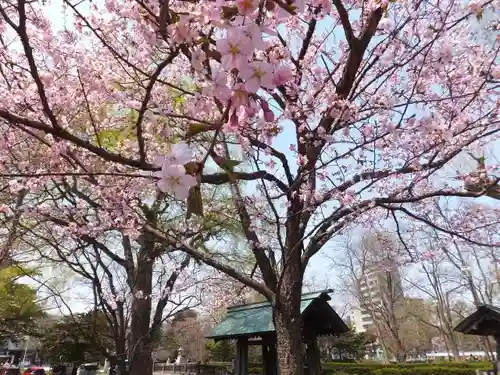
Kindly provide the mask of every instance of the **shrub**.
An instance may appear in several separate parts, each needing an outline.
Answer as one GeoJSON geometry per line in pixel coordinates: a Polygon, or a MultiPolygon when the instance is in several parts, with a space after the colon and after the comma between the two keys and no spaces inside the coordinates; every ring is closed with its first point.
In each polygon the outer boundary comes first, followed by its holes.
{"type": "Polygon", "coordinates": [[[332,367],[323,367],[322,375],[336,375],[340,374],[347,375],[375,375],[375,368],[371,368],[367,366],[346,366],[344,367],[340,367],[336,368],[332,367]]]}
{"type": "Polygon", "coordinates": [[[347,367],[362,367],[375,370],[375,369],[388,368],[406,368],[425,367],[432,366],[445,367],[464,368],[468,368],[481,369],[485,367],[491,367],[491,363],[486,361],[482,362],[463,362],[454,361],[450,362],[429,362],[407,363],[394,363],[388,364],[373,362],[350,363],[338,362],[327,362],[323,364],[323,369],[343,369],[347,367]]]}
{"type": "MultiPolygon", "coordinates": [[[[374,362],[349,363],[343,362],[328,362],[322,364],[322,375],[475,375],[475,370],[491,370],[493,365],[489,362],[450,362],[428,363],[396,363],[386,364],[374,362]]],[[[205,366],[205,372],[216,373],[217,368],[224,368],[229,372],[231,368],[231,363],[213,363],[205,366]]],[[[262,365],[257,363],[249,363],[248,373],[252,375],[257,375],[262,373],[262,365]]]]}
{"type": "Polygon", "coordinates": [[[375,375],[475,375],[475,369],[471,368],[460,368],[456,367],[454,368],[449,366],[445,367],[435,366],[420,366],[422,367],[406,368],[388,368],[375,370],[375,375]]]}
{"type": "Polygon", "coordinates": [[[323,365],[323,375],[336,375],[343,374],[352,375],[475,375],[475,370],[488,370],[492,368],[492,364],[488,362],[446,362],[438,364],[420,363],[397,363],[393,364],[371,363],[359,363],[355,364],[341,363],[336,363],[330,362],[323,365]]]}

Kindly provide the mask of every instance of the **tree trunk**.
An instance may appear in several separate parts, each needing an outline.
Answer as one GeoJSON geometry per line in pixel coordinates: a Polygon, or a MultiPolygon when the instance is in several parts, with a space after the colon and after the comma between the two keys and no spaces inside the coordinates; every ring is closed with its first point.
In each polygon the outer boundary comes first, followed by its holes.
{"type": "Polygon", "coordinates": [[[136,296],[133,296],[131,317],[130,334],[129,359],[129,369],[128,373],[131,375],[152,375],[153,371],[151,335],[150,332],[150,322],[152,306],[151,300],[153,264],[151,260],[147,258],[139,259],[133,287],[130,288],[136,296]]]}
{"type": "MultiPolygon", "coordinates": [[[[453,356],[455,360],[460,360],[460,354],[457,342],[456,343],[455,335],[451,327],[448,325],[446,330],[447,332],[448,344],[447,344],[450,349],[453,356]]],[[[449,356],[449,360],[451,361],[451,359],[449,356]]]]}
{"type": "Polygon", "coordinates": [[[392,337],[394,343],[393,348],[393,353],[395,357],[397,362],[403,362],[406,358],[406,352],[401,339],[400,334],[400,329],[398,320],[395,315],[392,305],[389,311],[389,316],[388,321],[386,324],[389,332],[392,337]]]}
{"type": "Polygon", "coordinates": [[[301,302],[302,277],[300,267],[300,263],[293,262],[289,262],[283,271],[282,278],[282,282],[277,294],[275,303],[273,307],[273,318],[276,331],[277,341],[278,367],[279,375],[299,375],[303,374],[303,360],[302,339],[300,306],[301,302]]]}
{"type": "Polygon", "coordinates": [[[405,350],[401,341],[399,337],[396,337],[395,340],[395,353],[396,361],[399,362],[405,362],[406,359],[406,355],[405,350]]]}
{"type": "Polygon", "coordinates": [[[303,372],[303,362],[302,343],[300,319],[300,314],[296,315],[289,312],[275,311],[274,316],[274,322],[276,330],[277,340],[277,351],[278,357],[279,375],[301,375],[303,372]]]}

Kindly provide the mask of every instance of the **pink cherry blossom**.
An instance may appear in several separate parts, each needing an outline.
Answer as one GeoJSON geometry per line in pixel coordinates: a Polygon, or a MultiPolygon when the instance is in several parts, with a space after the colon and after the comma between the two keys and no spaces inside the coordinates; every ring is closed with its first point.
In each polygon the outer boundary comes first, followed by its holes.
{"type": "Polygon", "coordinates": [[[273,122],[275,120],[275,116],[273,112],[270,110],[265,110],[264,113],[264,120],[268,122],[273,122]]]}
{"type": "Polygon", "coordinates": [[[272,67],[270,64],[262,62],[253,62],[249,64],[241,67],[239,73],[241,78],[245,80],[245,87],[247,91],[253,93],[257,92],[260,87],[271,89],[275,87],[273,80],[273,74],[272,67]]]}
{"type": "Polygon", "coordinates": [[[292,80],[294,76],[293,72],[291,68],[287,66],[281,65],[276,69],[274,73],[273,82],[276,86],[280,86],[285,84],[292,80]]]}
{"type": "Polygon", "coordinates": [[[271,159],[272,160],[267,161],[266,164],[268,168],[273,169],[276,167],[276,163],[275,161],[271,159]]]}
{"type": "Polygon", "coordinates": [[[342,195],[341,202],[344,205],[349,205],[355,202],[356,198],[353,193],[352,191],[347,191],[342,195]]]}
{"type": "Polygon", "coordinates": [[[183,165],[191,161],[193,157],[193,152],[190,146],[183,142],[179,142],[172,145],[171,151],[166,157],[167,162],[171,164],[178,164],[183,165]]]}
{"type": "Polygon", "coordinates": [[[206,56],[204,52],[199,48],[197,48],[193,50],[191,54],[192,54],[191,63],[194,69],[199,72],[203,70],[203,63],[205,60],[206,56]]]}
{"type": "Polygon", "coordinates": [[[231,103],[233,108],[238,108],[241,106],[248,106],[249,102],[248,101],[248,93],[245,86],[239,83],[233,86],[233,94],[231,98],[231,103]]]}
{"type": "Polygon", "coordinates": [[[301,166],[305,166],[307,164],[308,160],[307,156],[303,155],[298,155],[297,162],[298,165],[301,166]]]}
{"type": "Polygon", "coordinates": [[[190,17],[186,15],[180,15],[179,21],[175,24],[169,25],[169,31],[172,36],[172,40],[177,43],[191,43],[193,39],[194,34],[190,28],[190,17]]]}
{"type": "Polygon", "coordinates": [[[185,169],[182,165],[172,165],[165,163],[160,172],[155,172],[155,176],[160,178],[158,182],[158,186],[161,191],[171,194],[176,198],[180,200],[184,200],[187,199],[189,193],[189,189],[197,184],[196,178],[190,175],[187,175],[185,169]]]}
{"type": "Polygon", "coordinates": [[[468,6],[471,12],[476,13],[476,14],[480,12],[482,7],[480,1],[476,0],[469,0],[468,2],[468,6]]]}
{"type": "Polygon", "coordinates": [[[193,153],[191,149],[187,144],[182,142],[172,145],[170,152],[166,155],[160,155],[155,157],[152,164],[156,167],[161,167],[171,165],[180,165],[182,166],[191,161],[193,157],[193,153]]]}
{"type": "Polygon", "coordinates": [[[207,24],[211,22],[218,23],[221,19],[221,9],[223,5],[224,7],[225,1],[223,0],[216,0],[208,4],[204,4],[199,8],[201,8],[198,14],[203,24],[207,24]]]}
{"type": "Polygon", "coordinates": [[[222,101],[227,102],[231,96],[231,91],[227,85],[227,78],[226,74],[222,71],[212,71],[213,87],[213,94],[217,99],[222,101]]]}
{"type": "Polygon", "coordinates": [[[228,31],[228,34],[226,38],[217,40],[216,44],[217,46],[217,50],[222,54],[221,63],[224,68],[230,70],[235,68],[238,69],[247,65],[249,58],[252,53],[254,48],[250,39],[239,32],[233,31],[235,32],[228,31]]]}
{"type": "Polygon", "coordinates": [[[264,50],[266,48],[266,44],[263,39],[263,34],[264,30],[258,25],[252,22],[244,24],[242,20],[242,25],[237,28],[238,32],[250,39],[253,47],[260,50],[264,50]]]}
{"type": "Polygon", "coordinates": [[[430,251],[426,251],[421,254],[421,259],[424,260],[430,260],[434,258],[435,258],[436,254],[434,252],[430,251]]]}

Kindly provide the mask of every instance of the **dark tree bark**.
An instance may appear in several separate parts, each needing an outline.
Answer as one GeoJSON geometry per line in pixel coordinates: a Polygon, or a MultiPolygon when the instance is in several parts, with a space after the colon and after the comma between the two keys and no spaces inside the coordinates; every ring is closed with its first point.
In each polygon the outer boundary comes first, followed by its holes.
{"type": "MultiPolygon", "coordinates": [[[[277,348],[279,371],[279,375],[295,375],[302,374],[304,366],[303,357],[301,318],[300,308],[302,287],[302,275],[300,263],[289,261],[284,267],[281,282],[273,309],[273,317],[277,338],[277,348]]],[[[294,253],[298,253],[300,257],[300,252],[291,252],[292,258],[294,253]]]]}
{"type": "Polygon", "coordinates": [[[133,298],[130,331],[129,364],[129,374],[134,375],[149,375],[153,373],[152,356],[152,346],[150,328],[150,321],[152,309],[152,303],[150,298],[152,291],[153,262],[147,258],[141,260],[138,264],[134,282],[134,290],[136,294],[133,298]]]}
{"type": "Polygon", "coordinates": [[[303,373],[303,365],[302,344],[301,333],[300,314],[296,314],[291,311],[274,311],[274,321],[277,337],[277,348],[279,372],[280,375],[297,375],[303,373]]]}

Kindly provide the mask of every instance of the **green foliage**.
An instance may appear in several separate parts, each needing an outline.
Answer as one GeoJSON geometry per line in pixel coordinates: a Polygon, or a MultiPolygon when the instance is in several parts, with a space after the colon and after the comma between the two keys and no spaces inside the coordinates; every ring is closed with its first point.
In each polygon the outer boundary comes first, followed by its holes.
{"type": "MultiPolygon", "coordinates": [[[[356,363],[331,362],[322,364],[322,375],[475,375],[475,370],[492,370],[492,364],[488,362],[445,362],[437,364],[421,363],[398,363],[394,364],[374,363],[356,363]]],[[[217,368],[225,368],[229,371],[231,368],[231,363],[229,360],[224,362],[214,363],[202,366],[201,373],[205,374],[218,373],[217,368]]],[[[262,366],[255,363],[249,363],[248,370],[248,374],[262,374],[262,366]]]]}
{"type": "Polygon", "coordinates": [[[5,336],[20,334],[30,334],[36,326],[36,320],[44,316],[43,312],[37,301],[36,290],[30,286],[21,282],[20,279],[24,276],[31,275],[35,275],[35,271],[31,269],[25,269],[15,266],[0,269],[0,294],[2,302],[0,305],[0,335],[5,336]]]}
{"type": "Polygon", "coordinates": [[[360,375],[475,375],[475,369],[486,370],[493,368],[490,362],[446,362],[433,364],[427,363],[397,363],[393,364],[373,363],[341,363],[331,362],[323,364],[323,375],[337,374],[360,375]]]}
{"type": "MultiPolygon", "coordinates": [[[[169,90],[168,88],[169,93],[172,98],[173,102],[173,108],[177,110],[181,110],[183,108],[185,100],[185,94],[180,90],[178,90],[174,88],[170,88],[169,90]]],[[[197,91],[197,86],[191,81],[193,80],[186,79],[181,82],[179,87],[183,90],[185,90],[191,92],[197,91]]]]}
{"type": "Polygon", "coordinates": [[[55,363],[60,361],[67,362],[81,362],[97,360],[103,356],[104,350],[113,351],[113,341],[104,315],[99,312],[90,312],[66,317],[50,326],[47,327],[41,340],[42,348],[41,355],[44,359],[55,363]]]}
{"type": "MultiPolygon", "coordinates": [[[[412,368],[386,368],[375,370],[374,373],[376,375],[475,375],[475,369],[471,368],[463,367],[465,368],[446,366],[441,366],[436,365],[432,366],[416,366],[412,368]]],[[[491,368],[485,368],[486,370],[491,368]]]]}
{"type": "MultiPolygon", "coordinates": [[[[491,370],[493,365],[489,362],[445,362],[433,364],[427,363],[402,363],[386,364],[377,362],[367,363],[326,362],[322,364],[322,375],[475,375],[475,370],[491,370]]],[[[261,374],[261,367],[257,364],[249,364],[249,374],[261,374]]],[[[231,363],[220,363],[219,366],[229,367],[231,363]]],[[[210,364],[210,366],[215,366],[215,364],[210,364]]]]}
{"type": "Polygon", "coordinates": [[[136,110],[130,109],[126,116],[128,125],[120,129],[103,129],[97,132],[95,138],[95,142],[102,145],[102,147],[107,149],[111,151],[116,150],[124,141],[133,139],[136,136],[133,132],[133,128],[138,116],[138,112],[136,110]]]}
{"type": "Polygon", "coordinates": [[[463,362],[453,361],[451,362],[427,363],[396,363],[386,364],[379,362],[346,363],[340,362],[328,362],[323,365],[324,368],[332,368],[330,369],[342,368],[359,367],[376,370],[383,368],[411,368],[420,367],[437,366],[442,367],[465,368],[484,368],[492,365],[490,362],[463,362]]]}
{"type": "Polygon", "coordinates": [[[325,358],[327,354],[334,353],[339,356],[341,360],[350,359],[359,359],[365,356],[368,345],[374,342],[375,338],[363,333],[357,333],[353,330],[351,330],[346,333],[337,337],[327,337],[320,339],[319,344],[321,350],[325,358]]]}
{"type": "Polygon", "coordinates": [[[215,342],[214,340],[208,341],[206,346],[207,352],[207,360],[210,362],[231,362],[235,356],[235,346],[231,342],[227,340],[215,342]]]}
{"type": "Polygon", "coordinates": [[[214,126],[206,124],[198,123],[190,123],[188,129],[186,133],[186,137],[189,138],[194,136],[198,134],[213,130],[214,130],[214,126]]]}

